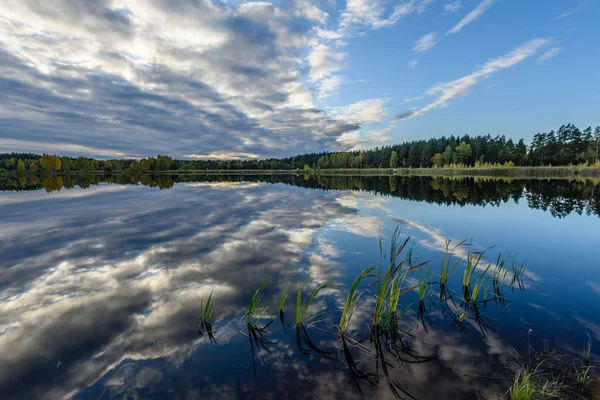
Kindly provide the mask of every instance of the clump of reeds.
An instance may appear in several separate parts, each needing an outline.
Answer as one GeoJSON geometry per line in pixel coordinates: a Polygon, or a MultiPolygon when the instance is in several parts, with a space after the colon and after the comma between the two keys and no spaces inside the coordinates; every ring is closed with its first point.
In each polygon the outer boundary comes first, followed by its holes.
{"type": "Polygon", "coordinates": [[[213,292],[210,293],[205,305],[203,299],[201,300],[200,309],[200,319],[197,327],[198,335],[203,336],[205,332],[209,339],[209,341],[213,343],[216,342],[212,326],[212,296],[213,292]]]}
{"type": "Polygon", "coordinates": [[[380,254],[380,261],[376,276],[375,289],[375,305],[371,325],[371,340],[374,344],[376,355],[376,366],[377,370],[381,369],[391,391],[397,397],[402,397],[401,393],[406,396],[414,398],[390,377],[389,368],[401,367],[401,363],[406,362],[417,363],[429,361],[433,357],[422,357],[412,351],[402,339],[406,333],[400,329],[396,312],[401,296],[416,289],[419,285],[406,288],[403,285],[408,274],[421,268],[425,263],[409,266],[404,258],[400,258],[400,255],[406,247],[410,238],[400,241],[400,231],[397,227],[390,240],[389,262],[386,269],[382,269],[383,250],[382,239],[379,240],[380,254]],[[390,354],[394,357],[390,359],[386,358],[386,354],[390,354]]]}
{"type": "Polygon", "coordinates": [[[317,288],[303,296],[303,291],[309,281],[310,273],[308,273],[297,294],[296,309],[296,324],[297,346],[302,354],[309,354],[313,351],[329,359],[329,355],[334,353],[319,349],[311,339],[306,328],[305,324],[309,323],[313,323],[314,316],[308,319],[306,318],[308,310],[314,299],[316,298],[320,291],[334,286],[331,282],[327,282],[320,285],[317,288]]]}
{"type": "Polygon", "coordinates": [[[512,274],[513,274],[511,282],[511,287],[515,288],[515,286],[520,290],[524,290],[524,288],[523,277],[526,270],[526,264],[524,263],[517,265],[516,261],[513,261],[512,268],[512,274]]]}
{"type": "Polygon", "coordinates": [[[529,346],[525,361],[520,355],[516,354],[518,366],[511,386],[503,398],[509,400],[554,399],[582,399],[589,398],[590,384],[591,380],[590,373],[591,366],[582,365],[581,361],[567,354],[562,354],[555,350],[550,350],[547,346],[540,352],[536,352],[529,346]]]}
{"type": "Polygon", "coordinates": [[[337,326],[342,344],[344,356],[352,378],[359,392],[362,397],[362,390],[358,381],[360,379],[368,382],[374,385],[377,383],[378,379],[377,375],[372,373],[366,372],[360,369],[356,364],[349,345],[353,345],[361,350],[366,352],[360,341],[355,340],[347,335],[347,331],[350,320],[358,305],[358,303],[365,290],[360,290],[359,285],[365,278],[369,277],[374,268],[373,266],[362,271],[355,280],[348,293],[340,319],[340,321],[337,326]]]}
{"type": "Polygon", "coordinates": [[[268,279],[263,282],[263,284],[254,291],[249,304],[246,316],[247,333],[250,342],[253,359],[254,375],[256,376],[255,354],[258,354],[262,361],[265,362],[263,351],[269,353],[270,351],[268,346],[274,344],[266,339],[267,330],[274,320],[274,319],[268,312],[268,307],[260,305],[263,297],[263,293],[270,280],[268,279]],[[269,322],[265,324],[260,323],[266,315],[269,322]]]}
{"type": "Polygon", "coordinates": [[[448,281],[450,277],[455,271],[461,262],[462,258],[456,256],[456,260],[453,259],[454,253],[458,247],[462,246],[465,242],[464,240],[455,245],[452,249],[450,249],[451,241],[447,239],[445,243],[445,251],[442,257],[441,263],[440,282],[440,301],[446,301],[449,297],[449,292],[447,287],[448,281]]]}

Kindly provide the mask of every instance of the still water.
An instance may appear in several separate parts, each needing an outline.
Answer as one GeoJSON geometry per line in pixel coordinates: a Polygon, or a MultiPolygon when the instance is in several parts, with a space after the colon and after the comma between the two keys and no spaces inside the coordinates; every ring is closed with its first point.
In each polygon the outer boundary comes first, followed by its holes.
{"type": "MultiPolygon", "coordinates": [[[[403,362],[394,362],[388,372],[402,397],[425,399],[456,398],[497,398],[506,392],[512,378],[508,369],[529,344],[538,349],[545,344],[579,355],[588,335],[600,342],[600,185],[587,181],[492,181],[480,179],[453,180],[437,178],[254,176],[144,176],[84,177],[18,178],[0,180],[0,392],[2,399],[65,398],[83,399],[114,398],[234,399],[239,398],[357,398],[364,397],[395,398],[369,340],[369,324],[375,300],[372,292],[365,292],[347,330],[357,342],[350,346],[357,368],[372,378],[363,380],[351,374],[337,328],[349,288],[362,269],[380,263],[379,237],[385,253],[396,226],[410,241],[414,262],[430,261],[432,274],[438,274],[447,239],[454,243],[467,239],[475,250],[488,249],[484,258],[495,259],[499,253],[510,252],[517,263],[526,262],[523,289],[504,287],[506,302],[485,304],[485,322],[468,317],[458,321],[452,310],[434,301],[426,302],[427,317],[418,318],[418,295],[412,292],[399,299],[407,354],[403,362]],[[244,319],[253,292],[269,277],[261,305],[267,305],[274,320],[264,332],[264,347],[254,348],[244,319]],[[305,327],[309,340],[298,340],[295,318],[296,295],[309,272],[305,293],[328,281],[336,285],[321,291],[310,306],[305,327]],[[212,292],[214,343],[197,332],[201,304],[212,292]],[[280,294],[285,293],[285,325],[279,321],[280,294]]],[[[409,275],[405,286],[413,285],[424,273],[424,268],[409,275]]],[[[433,284],[426,297],[437,297],[433,284]]],[[[262,326],[271,320],[265,313],[262,326]]]]}

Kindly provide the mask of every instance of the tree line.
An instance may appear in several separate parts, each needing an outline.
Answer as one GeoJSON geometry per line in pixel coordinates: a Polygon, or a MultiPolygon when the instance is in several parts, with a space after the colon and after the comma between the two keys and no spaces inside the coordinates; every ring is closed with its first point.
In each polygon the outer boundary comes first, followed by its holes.
{"type": "Polygon", "coordinates": [[[549,132],[537,133],[528,146],[522,138],[516,142],[501,135],[453,136],[412,141],[368,150],[311,153],[278,159],[274,158],[261,160],[177,160],[165,155],[140,159],[123,159],[101,160],[84,157],[73,158],[47,154],[39,155],[24,153],[0,154],[0,169],[36,172],[40,170],[52,172],[87,171],[132,171],[205,170],[297,170],[330,169],[413,168],[512,166],[541,166],[590,165],[599,163],[600,137],[600,126],[586,128],[582,130],[570,123],[549,132]]]}
{"type": "Polygon", "coordinates": [[[565,217],[572,213],[600,216],[600,185],[588,180],[560,180],[556,181],[520,179],[516,180],[500,180],[484,178],[412,177],[394,176],[339,176],[307,175],[300,173],[296,174],[228,175],[160,174],[115,174],[107,176],[84,174],[59,176],[49,175],[41,177],[34,175],[0,175],[0,191],[21,191],[44,190],[50,192],[77,187],[84,189],[103,183],[126,185],[142,185],[164,189],[169,189],[179,182],[262,182],[276,184],[285,184],[319,190],[342,190],[363,191],[385,196],[399,197],[407,200],[458,206],[470,205],[487,206],[499,206],[510,201],[518,202],[523,197],[530,208],[544,210],[559,218],[565,217]]]}

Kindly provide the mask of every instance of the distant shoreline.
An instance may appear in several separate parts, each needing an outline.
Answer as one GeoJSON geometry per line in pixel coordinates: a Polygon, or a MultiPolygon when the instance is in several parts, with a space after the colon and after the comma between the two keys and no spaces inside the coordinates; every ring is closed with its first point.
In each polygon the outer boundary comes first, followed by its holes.
{"type": "Polygon", "coordinates": [[[53,173],[46,171],[26,172],[4,171],[5,174],[16,176],[48,176],[52,175],[63,176],[68,173],[70,175],[114,175],[118,174],[131,175],[145,175],[152,174],[156,175],[175,174],[198,175],[300,175],[306,174],[312,176],[421,176],[444,177],[478,177],[524,179],[555,179],[600,178],[600,167],[559,166],[529,167],[500,167],[438,168],[409,168],[353,169],[311,169],[307,171],[303,170],[196,170],[134,171],[58,171],[53,173]]]}

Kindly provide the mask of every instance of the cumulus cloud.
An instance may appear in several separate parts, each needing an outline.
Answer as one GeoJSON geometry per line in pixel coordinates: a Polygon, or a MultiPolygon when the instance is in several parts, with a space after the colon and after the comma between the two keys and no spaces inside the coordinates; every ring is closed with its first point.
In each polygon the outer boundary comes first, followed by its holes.
{"type": "Polygon", "coordinates": [[[515,48],[510,52],[498,58],[486,62],[481,68],[470,74],[456,80],[435,85],[425,92],[424,96],[435,97],[435,100],[424,107],[400,113],[395,116],[394,120],[400,120],[409,119],[426,113],[436,108],[447,106],[452,99],[466,94],[482,80],[504,69],[511,67],[532,56],[541,48],[552,41],[547,38],[538,38],[529,41],[515,48]]]}
{"type": "Polygon", "coordinates": [[[324,44],[318,44],[312,48],[307,58],[310,69],[309,76],[314,82],[328,77],[333,73],[341,69],[346,58],[346,54],[337,51],[333,48],[324,44]]]}
{"type": "Polygon", "coordinates": [[[476,8],[470,12],[460,21],[452,28],[445,34],[447,35],[453,33],[457,33],[464,28],[464,27],[477,19],[493,4],[494,0],[482,0],[480,4],[476,8]]]}
{"type": "Polygon", "coordinates": [[[392,138],[386,135],[396,126],[392,124],[386,128],[380,130],[356,131],[343,134],[337,140],[347,146],[352,150],[367,149],[377,147],[390,140],[392,138]]]}
{"type": "Polygon", "coordinates": [[[333,108],[332,112],[338,119],[352,122],[360,124],[380,122],[386,115],[387,111],[387,104],[390,100],[387,98],[375,98],[373,99],[369,99],[356,102],[346,106],[337,107],[333,108]]]}
{"type": "Polygon", "coordinates": [[[413,52],[419,52],[426,51],[430,49],[437,44],[438,40],[437,34],[435,32],[431,32],[431,33],[426,34],[417,40],[413,49],[413,52]]]}
{"type": "Polygon", "coordinates": [[[563,49],[563,47],[553,47],[541,55],[537,60],[537,62],[543,62],[552,58],[559,54],[563,49]]]}
{"type": "MultiPolygon", "coordinates": [[[[287,155],[305,149],[321,150],[337,144],[336,138],[358,127],[334,120],[324,112],[305,112],[315,108],[311,89],[305,83],[302,57],[314,35],[328,35],[316,29],[328,21],[329,16],[310,1],[298,0],[281,7],[265,2],[167,2],[160,0],[99,1],[78,3],[63,0],[52,2],[52,8],[34,0],[11,0],[0,3],[0,29],[3,33],[0,43],[0,127],[4,141],[15,151],[48,151],[104,157],[140,157],[160,153],[181,157],[190,154],[256,154],[262,157],[287,155]]],[[[309,76],[317,80],[331,79],[322,84],[322,92],[333,92],[337,81],[330,76],[343,66],[343,52],[316,46],[311,49],[309,76]]]]}

